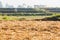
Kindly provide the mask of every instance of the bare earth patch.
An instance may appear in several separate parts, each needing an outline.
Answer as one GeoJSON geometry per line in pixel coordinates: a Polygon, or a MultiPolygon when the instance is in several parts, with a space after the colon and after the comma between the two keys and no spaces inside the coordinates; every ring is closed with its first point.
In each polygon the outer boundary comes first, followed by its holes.
{"type": "Polygon", "coordinates": [[[60,40],[60,21],[0,21],[0,40],[60,40]]]}

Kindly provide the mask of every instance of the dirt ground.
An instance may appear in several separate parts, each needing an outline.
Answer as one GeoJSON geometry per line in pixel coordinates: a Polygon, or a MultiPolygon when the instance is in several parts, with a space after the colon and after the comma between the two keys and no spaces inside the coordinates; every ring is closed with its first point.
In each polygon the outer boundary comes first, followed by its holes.
{"type": "Polygon", "coordinates": [[[0,21],[0,40],[60,40],[60,21],[0,21]]]}

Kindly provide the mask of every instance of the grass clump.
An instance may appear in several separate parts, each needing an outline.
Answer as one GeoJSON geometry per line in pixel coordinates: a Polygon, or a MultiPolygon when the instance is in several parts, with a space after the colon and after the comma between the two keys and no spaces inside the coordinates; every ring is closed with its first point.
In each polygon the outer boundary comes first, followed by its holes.
{"type": "Polygon", "coordinates": [[[25,18],[19,18],[18,20],[20,21],[25,20],[27,19],[25,18]]]}
{"type": "Polygon", "coordinates": [[[5,20],[9,20],[9,17],[5,16],[1,19],[5,20]]]}

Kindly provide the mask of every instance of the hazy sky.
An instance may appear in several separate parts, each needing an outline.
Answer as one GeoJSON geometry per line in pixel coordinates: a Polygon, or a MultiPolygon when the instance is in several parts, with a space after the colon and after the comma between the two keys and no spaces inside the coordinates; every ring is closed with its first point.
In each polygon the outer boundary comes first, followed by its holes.
{"type": "Polygon", "coordinates": [[[60,0],[0,0],[2,2],[3,6],[7,4],[12,5],[14,5],[16,8],[19,4],[20,5],[24,4],[32,6],[35,5],[46,5],[50,7],[52,6],[53,7],[60,7],[60,0]]]}

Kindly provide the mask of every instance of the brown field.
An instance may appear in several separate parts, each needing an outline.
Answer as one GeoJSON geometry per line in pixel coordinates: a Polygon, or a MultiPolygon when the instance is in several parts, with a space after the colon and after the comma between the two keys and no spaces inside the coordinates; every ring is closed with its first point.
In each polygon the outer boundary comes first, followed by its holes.
{"type": "Polygon", "coordinates": [[[60,40],[60,21],[0,21],[0,40],[60,40]]]}

